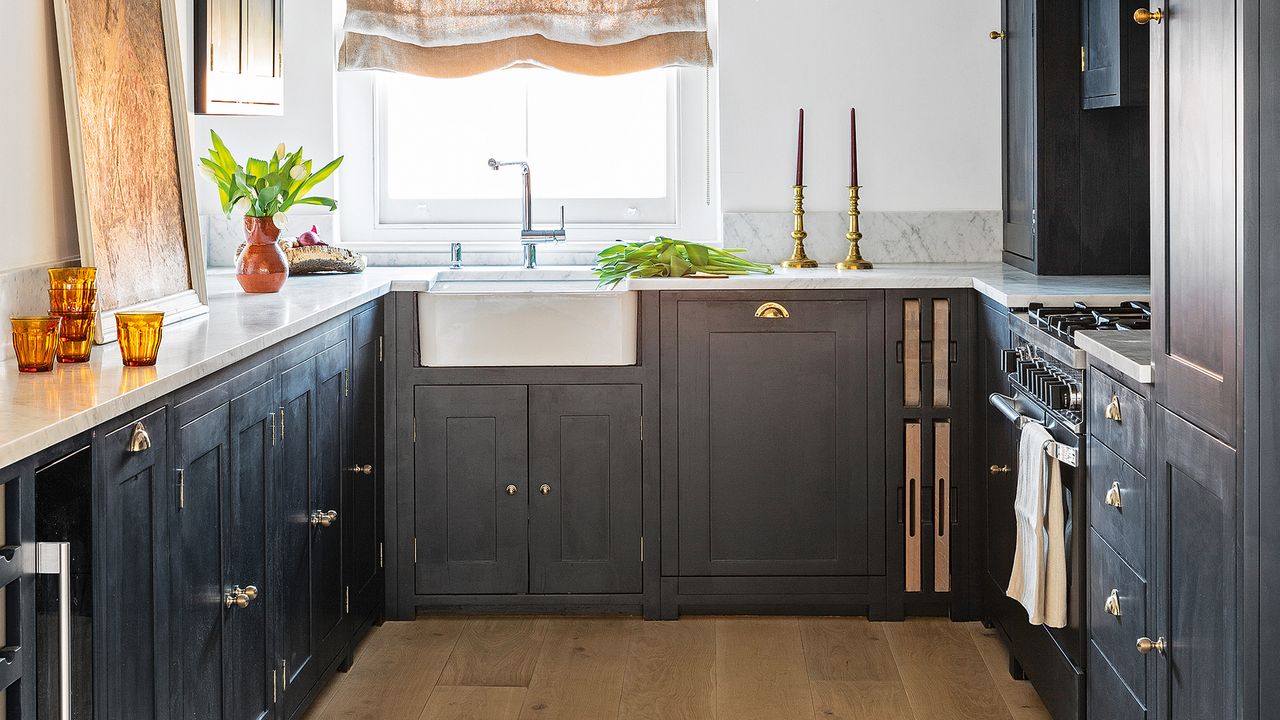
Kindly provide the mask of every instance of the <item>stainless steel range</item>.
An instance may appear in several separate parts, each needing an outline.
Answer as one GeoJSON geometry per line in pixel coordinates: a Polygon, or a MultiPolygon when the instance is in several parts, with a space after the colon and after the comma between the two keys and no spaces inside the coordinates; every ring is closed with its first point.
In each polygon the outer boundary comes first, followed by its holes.
{"type": "MultiPolygon", "coordinates": [[[[1095,308],[1082,303],[1061,307],[1035,305],[1008,315],[1013,344],[1003,352],[1003,369],[1008,381],[1008,394],[992,393],[989,403],[1018,430],[1030,423],[1042,424],[1055,438],[1048,450],[1059,460],[1063,484],[1068,572],[1068,624],[1059,629],[1028,625],[1024,608],[1003,595],[1008,576],[1005,564],[1011,557],[1016,532],[1012,504],[1017,485],[1016,451],[1011,451],[1011,463],[992,467],[987,496],[988,546],[1007,549],[1008,555],[996,559],[986,603],[989,620],[1000,625],[1010,643],[1014,673],[1025,671],[1055,719],[1084,718],[1084,685],[1087,638],[1085,595],[1086,532],[1074,533],[1074,528],[1086,528],[1085,415],[1087,354],[1073,342],[1077,330],[1138,330],[1150,328],[1150,305],[1136,301],[1095,308]]],[[[1009,442],[1017,448],[1016,432],[1009,442]]]]}

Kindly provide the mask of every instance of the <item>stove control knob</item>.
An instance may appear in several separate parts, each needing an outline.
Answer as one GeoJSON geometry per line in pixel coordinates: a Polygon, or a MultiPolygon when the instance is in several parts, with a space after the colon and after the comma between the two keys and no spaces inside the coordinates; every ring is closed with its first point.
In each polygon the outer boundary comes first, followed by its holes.
{"type": "Polygon", "coordinates": [[[1012,373],[1017,371],[1019,363],[1019,355],[1017,351],[1013,350],[1004,350],[1002,353],[1002,368],[1005,373],[1012,373]]]}

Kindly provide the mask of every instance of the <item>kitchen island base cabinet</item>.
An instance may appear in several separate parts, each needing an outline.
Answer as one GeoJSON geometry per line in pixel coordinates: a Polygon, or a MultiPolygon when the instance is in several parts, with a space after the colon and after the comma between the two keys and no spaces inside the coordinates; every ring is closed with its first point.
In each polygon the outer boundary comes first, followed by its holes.
{"type": "Polygon", "coordinates": [[[638,594],[641,590],[641,414],[639,385],[496,385],[488,386],[421,386],[415,389],[415,581],[418,598],[439,604],[443,596],[457,596],[458,605],[474,605],[477,596],[608,596],[638,594]]]}

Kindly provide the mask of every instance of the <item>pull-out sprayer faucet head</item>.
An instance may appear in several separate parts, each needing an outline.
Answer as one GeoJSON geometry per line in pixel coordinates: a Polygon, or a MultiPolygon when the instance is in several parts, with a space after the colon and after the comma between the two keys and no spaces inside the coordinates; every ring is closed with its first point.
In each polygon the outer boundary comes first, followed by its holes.
{"type": "Polygon", "coordinates": [[[488,166],[495,171],[499,170],[503,167],[516,165],[520,166],[523,174],[528,175],[529,173],[529,168],[528,163],[524,161],[500,162],[493,158],[488,159],[488,166]]]}

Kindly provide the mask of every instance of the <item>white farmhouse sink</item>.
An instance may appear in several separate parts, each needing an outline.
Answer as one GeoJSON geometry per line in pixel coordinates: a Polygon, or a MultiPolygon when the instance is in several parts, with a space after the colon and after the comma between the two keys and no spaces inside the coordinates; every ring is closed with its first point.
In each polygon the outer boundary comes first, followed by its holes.
{"type": "Polygon", "coordinates": [[[634,291],[599,289],[593,276],[588,279],[577,273],[541,273],[529,271],[528,279],[490,279],[501,274],[443,273],[428,292],[418,293],[418,314],[421,364],[428,367],[491,366],[617,366],[635,365],[637,348],[637,297],[634,291]]]}

